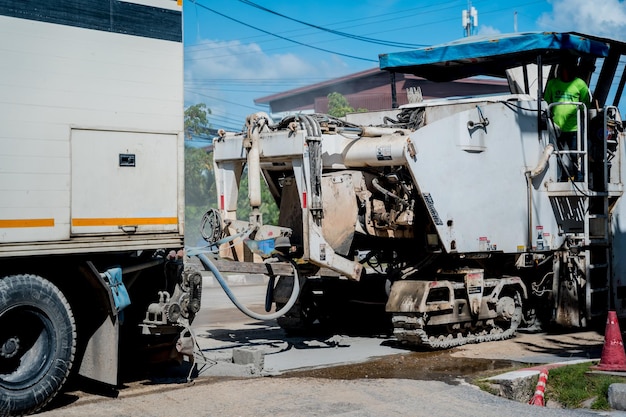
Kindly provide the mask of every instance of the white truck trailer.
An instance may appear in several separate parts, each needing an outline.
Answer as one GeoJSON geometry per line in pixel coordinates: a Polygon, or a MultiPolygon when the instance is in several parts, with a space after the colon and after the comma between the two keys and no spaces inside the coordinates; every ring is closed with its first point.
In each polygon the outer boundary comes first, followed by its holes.
{"type": "MultiPolygon", "coordinates": [[[[279,322],[287,329],[301,329],[318,322],[331,325],[347,320],[348,329],[371,325],[360,313],[364,305],[378,305],[380,314],[388,314],[396,338],[409,344],[440,348],[512,337],[519,325],[553,325],[578,328],[603,325],[609,308],[626,317],[624,177],[624,137],[619,107],[626,78],[620,61],[626,53],[626,43],[575,33],[522,33],[487,37],[475,37],[413,51],[380,55],[380,67],[391,72],[411,73],[433,81],[447,81],[474,76],[502,77],[510,82],[511,94],[422,101],[384,112],[356,113],[341,119],[321,114],[296,114],[276,123],[264,113],[248,116],[245,132],[225,132],[213,146],[219,207],[209,218],[209,240],[218,246],[226,236],[242,236],[247,244],[242,252],[224,247],[215,265],[223,271],[253,269],[251,252],[270,257],[273,248],[297,260],[301,290],[298,301],[279,322]],[[579,76],[591,85],[594,104],[589,108],[580,102],[549,105],[543,99],[543,87],[566,57],[577,58],[579,76]],[[574,106],[579,128],[574,149],[561,148],[551,116],[555,105],[574,106]],[[260,182],[265,180],[280,209],[279,229],[271,230],[264,227],[260,213],[260,182]],[[250,219],[236,219],[237,199],[248,198],[253,211],[250,219]],[[568,166],[567,159],[578,161],[582,178],[560,175],[568,166]],[[247,168],[249,196],[239,196],[239,182],[247,168]]],[[[279,278],[268,299],[283,307],[295,279],[284,269],[272,266],[279,278]]]]}
{"type": "Polygon", "coordinates": [[[191,322],[200,305],[201,276],[183,264],[184,172],[182,6],[171,0],[42,1],[32,2],[1,0],[0,5],[0,279],[0,415],[19,415],[39,410],[61,389],[69,375],[78,375],[116,386],[123,346],[146,346],[143,355],[168,357],[183,328],[191,322]]]}

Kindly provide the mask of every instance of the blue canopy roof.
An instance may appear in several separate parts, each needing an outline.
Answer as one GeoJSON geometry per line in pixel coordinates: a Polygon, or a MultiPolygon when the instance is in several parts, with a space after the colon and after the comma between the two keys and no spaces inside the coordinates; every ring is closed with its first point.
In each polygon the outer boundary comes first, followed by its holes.
{"type": "Polygon", "coordinates": [[[536,63],[538,56],[542,56],[542,62],[546,64],[556,62],[566,54],[580,56],[607,57],[609,50],[609,40],[572,32],[568,33],[542,32],[530,32],[490,36],[475,36],[444,44],[419,49],[411,51],[383,54],[379,56],[380,68],[394,72],[411,73],[435,81],[446,81],[478,75],[504,77],[506,69],[529,63],[536,63]]]}

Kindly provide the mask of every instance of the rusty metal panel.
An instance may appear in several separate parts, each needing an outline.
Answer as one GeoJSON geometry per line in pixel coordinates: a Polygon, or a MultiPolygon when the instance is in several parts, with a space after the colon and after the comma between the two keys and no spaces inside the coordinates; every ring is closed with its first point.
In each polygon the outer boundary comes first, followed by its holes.
{"type": "Polygon", "coordinates": [[[344,256],[348,255],[354,235],[358,212],[357,200],[353,184],[353,179],[350,173],[324,175],[322,178],[322,188],[324,191],[322,197],[324,212],[324,217],[322,223],[322,230],[324,238],[331,246],[335,252],[344,256]]]}

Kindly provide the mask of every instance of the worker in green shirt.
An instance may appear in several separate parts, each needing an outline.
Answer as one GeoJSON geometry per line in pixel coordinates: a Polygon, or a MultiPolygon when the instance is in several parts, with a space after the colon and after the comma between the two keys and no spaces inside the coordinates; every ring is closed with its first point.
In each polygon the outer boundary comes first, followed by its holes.
{"type": "MultiPolygon", "coordinates": [[[[559,64],[557,77],[548,80],[544,93],[544,98],[547,103],[564,102],[579,102],[585,104],[588,108],[591,102],[591,98],[588,86],[583,80],[577,77],[577,57],[569,56],[559,64]]],[[[558,149],[564,151],[569,150],[573,151],[577,150],[577,135],[578,125],[576,105],[557,105],[552,108],[552,120],[561,131],[557,141],[558,149]]],[[[574,180],[579,182],[583,180],[583,175],[577,155],[566,153],[562,159],[564,166],[561,170],[560,181],[574,180]]],[[[586,141],[581,136],[581,151],[586,141]]]]}

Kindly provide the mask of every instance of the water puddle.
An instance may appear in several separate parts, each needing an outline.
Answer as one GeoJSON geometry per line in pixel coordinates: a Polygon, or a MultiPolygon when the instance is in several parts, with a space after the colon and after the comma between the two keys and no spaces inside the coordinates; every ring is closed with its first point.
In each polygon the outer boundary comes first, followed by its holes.
{"type": "Polygon", "coordinates": [[[282,375],[282,377],[307,377],[333,379],[345,379],[386,378],[401,379],[434,380],[442,381],[451,384],[458,384],[460,380],[470,378],[500,370],[504,372],[515,366],[515,362],[504,360],[497,360],[470,358],[459,358],[450,356],[451,351],[438,351],[434,352],[414,352],[405,354],[393,355],[375,359],[363,363],[343,365],[324,368],[289,372],[282,375]]]}

